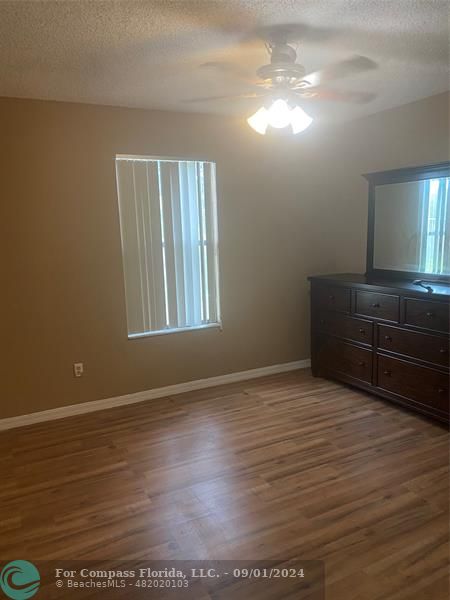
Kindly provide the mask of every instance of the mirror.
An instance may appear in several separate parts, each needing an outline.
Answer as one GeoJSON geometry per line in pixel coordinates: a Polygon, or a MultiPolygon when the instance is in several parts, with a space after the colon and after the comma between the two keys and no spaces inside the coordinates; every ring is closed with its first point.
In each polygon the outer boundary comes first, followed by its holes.
{"type": "Polygon", "coordinates": [[[449,178],[439,178],[429,180],[389,184],[377,186],[375,192],[374,255],[374,269],[383,269],[446,275],[450,275],[450,241],[448,237],[450,230],[450,209],[448,201],[449,193],[449,178]]]}
{"type": "Polygon", "coordinates": [[[371,184],[369,196],[368,269],[368,273],[388,274],[435,279],[440,278],[448,279],[450,275],[450,169],[447,163],[443,165],[372,174],[366,176],[371,184]]]}

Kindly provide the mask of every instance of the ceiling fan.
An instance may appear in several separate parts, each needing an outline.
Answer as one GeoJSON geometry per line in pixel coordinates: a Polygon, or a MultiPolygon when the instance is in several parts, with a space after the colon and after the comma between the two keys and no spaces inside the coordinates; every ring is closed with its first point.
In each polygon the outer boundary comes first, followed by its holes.
{"type": "MultiPolygon", "coordinates": [[[[345,60],[330,65],[321,70],[307,74],[305,68],[297,62],[297,52],[292,43],[279,36],[265,43],[271,62],[260,67],[255,71],[259,79],[253,82],[247,81],[248,85],[257,88],[253,92],[232,96],[217,96],[193,99],[189,102],[209,101],[229,99],[262,99],[263,105],[259,110],[247,119],[250,126],[260,134],[265,134],[269,126],[278,129],[291,127],[293,133],[299,133],[307,128],[313,120],[298,104],[303,100],[328,100],[359,103],[369,102],[375,97],[374,93],[355,91],[337,91],[326,88],[323,84],[338,79],[377,68],[377,64],[369,58],[357,55],[345,60]]],[[[230,63],[212,62],[202,66],[215,67],[243,78],[241,70],[236,66],[230,63]]]]}

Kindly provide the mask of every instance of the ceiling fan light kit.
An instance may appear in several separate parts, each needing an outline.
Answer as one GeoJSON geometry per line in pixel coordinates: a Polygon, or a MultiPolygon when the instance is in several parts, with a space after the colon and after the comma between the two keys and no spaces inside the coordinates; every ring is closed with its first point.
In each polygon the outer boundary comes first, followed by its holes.
{"type": "Polygon", "coordinates": [[[258,133],[265,135],[269,122],[267,109],[264,107],[262,107],[247,119],[247,123],[258,133]]]}
{"type": "Polygon", "coordinates": [[[296,106],[291,112],[290,116],[291,118],[290,123],[294,134],[300,133],[309,127],[313,120],[300,106],[296,106]]]}
{"type": "Polygon", "coordinates": [[[290,126],[293,134],[297,134],[305,130],[311,124],[313,120],[300,106],[290,107],[286,100],[278,97],[271,105],[269,109],[262,107],[250,117],[247,120],[248,124],[257,132],[263,135],[265,134],[269,126],[278,129],[282,129],[290,126]]]}

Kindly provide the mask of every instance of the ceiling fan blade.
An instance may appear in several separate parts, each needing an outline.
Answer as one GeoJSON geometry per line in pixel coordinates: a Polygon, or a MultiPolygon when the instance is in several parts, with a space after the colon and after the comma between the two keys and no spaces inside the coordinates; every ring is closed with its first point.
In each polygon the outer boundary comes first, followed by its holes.
{"type": "Polygon", "coordinates": [[[297,90],[295,93],[306,100],[319,100],[343,102],[347,102],[359,104],[364,104],[369,102],[376,98],[377,94],[371,92],[357,91],[349,91],[345,90],[341,91],[329,89],[321,87],[311,88],[303,90],[297,90]]]}
{"type": "Polygon", "coordinates": [[[256,84],[260,81],[255,78],[250,76],[243,68],[236,64],[231,62],[225,61],[209,61],[200,65],[201,68],[206,69],[215,69],[224,74],[233,76],[234,77],[249,84],[256,84]]]}
{"type": "Polygon", "coordinates": [[[378,67],[377,63],[366,57],[357,55],[353,57],[330,65],[318,71],[307,74],[302,81],[314,87],[326,82],[335,80],[366,71],[372,70],[378,67]]]}
{"type": "Polygon", "coordinates": [[[249,93],[251,94],[229,95],[224,95],[204,97],[200,97],[188,99],[184,100],[185,103],[192,103],[214,101],[226,100],[249,99],[254,99],[266,96],[265,94],[249,93]]]}

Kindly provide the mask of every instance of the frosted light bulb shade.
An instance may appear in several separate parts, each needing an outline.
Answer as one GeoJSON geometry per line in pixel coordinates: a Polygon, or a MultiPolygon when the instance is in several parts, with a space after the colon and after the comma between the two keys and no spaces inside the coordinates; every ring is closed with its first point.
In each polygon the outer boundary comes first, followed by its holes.
{"type": "Polygon", "coordinates": [[[268,111],[268,115],[269,123],[272,127],[277,128],[284,128],[290,124],[290,116],[291,112],[289,107],[286,101],[282,99],[277,99],[271,106],[268,111]]]}
{"type": "Polygon", "coordinates": [[[248,124],[257,132],[263,135],[265,134],[268,126],[269,125],[268,112],[263,106],[255,113],[247,119],[248,124]]]}
{"type": "Polygon", "coordinates": [[[294,134],[300,133],[306,129],[314,121],[301,107],[297,106],[290,112],[290,123],[294,134]]]}

